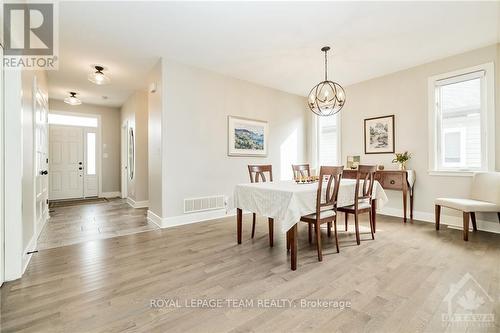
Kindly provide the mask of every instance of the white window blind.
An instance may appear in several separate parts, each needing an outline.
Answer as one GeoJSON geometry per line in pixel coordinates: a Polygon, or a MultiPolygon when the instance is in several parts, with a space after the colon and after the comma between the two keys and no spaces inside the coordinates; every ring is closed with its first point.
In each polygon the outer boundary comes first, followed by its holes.
{"type": "Polygon", "coordinates": [[[333,115],[335,116],[318,117],[318,124],[317,128],[318,136],[318,166],[331,165],[339,165],[340,156],[339,155],[339,122],[338,115],[333,115]]]}

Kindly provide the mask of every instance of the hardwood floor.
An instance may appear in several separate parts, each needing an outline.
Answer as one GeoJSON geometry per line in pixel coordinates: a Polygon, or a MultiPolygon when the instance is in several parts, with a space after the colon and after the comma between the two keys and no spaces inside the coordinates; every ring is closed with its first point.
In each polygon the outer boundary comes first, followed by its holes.
{"type": "Polygon", "coordinates": [[[462,242],[461,231],[443,228],[438,233],[430,223],[401,224],[401,219],[378,216],[377,232],[373,242],[368,231],[366,218],[362,223],[361,245],[357,246],[353,231],[339,232],[340,254],[336,254],[335,243],[323,233],[323,262],[317,262],[315,244],[308,245],[306,226],[299,225],[298,271],[290,271],[284,235],[275,234],[274,248],[269,247],[267,233],[267,218],[258,218],[255,239],[250,239],[251,215],[244,215],[243,244],[236,245],[236,223],[234,217],[162,230],[157,230],[40,251],[34,255],[24,277],[16,281],[5,283],[1,290],[1,332],[313,332],[500,332],[500,235],[480,232],[471,233],[469,242],[462,242]],[[471,274],[489,295],[481,295],[484,302],[482,313],[493,313],[495,321],[486,327],[459,327],[443,325],[442,315],[447,313],[448,306],[444,300],[452,284],[460,281],[467,273],[471,274]],[[300,304],[300,299],[344,300],[352,303],[350,309],[285,307],[266,308],[257,306],[257,301],[267,299],[288,299],[300,304]],[[254,300],[254,307],[236,308],[225,305],[217,309],[186,307],[185,302],[193,299],[254,300]],[[161,306],[161,300],[176,300],[183,307],[161,306]]]}
{"type": "Polygon", "coordinates": [[[50,217],[40,235],[38,240],[37,247],[38,250],[46,249],[101,239],[111,238],[118,236],[157,229],[157,226],[147,221],[146,216],[147,208],[135,209],[129,206],[124,199],[110,199],[107,201],[102,201],[91,200],[87,203],[82,200],[71,202],[60,202],[51,204],[50,213],[50,217]]]}

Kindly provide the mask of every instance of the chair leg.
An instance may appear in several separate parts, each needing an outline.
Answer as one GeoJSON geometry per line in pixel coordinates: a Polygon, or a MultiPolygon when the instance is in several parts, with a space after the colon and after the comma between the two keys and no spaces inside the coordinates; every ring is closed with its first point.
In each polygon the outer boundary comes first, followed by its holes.
{"type": "Polygon", "coordinates": [[[373,227],[372,214],[370,209],[369,214],[369,218],[370,228],[371,232],[372,240],[374,240],[374,232],[373,227]]]}
{"type": "Polygon", "coordinates": [[[274,231],[274,219],[272,218],[268,218],[269,230],[269,241],[270,247],[273,247],[273,243],[274,237],[273,233],[274,231]]]}
{"type": "Polygon", "coordinates": [[[310,223],[308,223],[308,238],[309,244],[312,244],[312,224],[310,223]]]}
{"type": "Polygon", "coordinates": [[[463,237],[464,241],[468,241],[469,224],[470,214],[469,212],[463,212],[463,237]]]}
{"type": "Polygon", "coordinates": [[[254,238],[255,234],[256,218],[256,213],[253,213],[252,226],[251,238],[254,238]]]}
{"type": "Polygon", "coordinates": [[[337,253],[339,253],[338,234],[337,236],[337,227],[336,218],[333,223],[334,223],[334,232],[336,247],[337,253]]]}
{"type": "Polygon", "coordinates": [[[327,224],[327,235],[330,239],[331,235],[331,230],[332,224],[333,223],[329,222],[327,224]]]}
{"type": "Polygon", "coordinates": [[[475,212],[470,212],[471,219],[473,228],[473,231],[477,231],[477,227],[476,220],[475,212]]]}
{"type": "Polygon", "coordinates": [[[436,230],[439,230],[440,226],[440,218],[441,206],[439,205],[435,205],[435,226],[436,230]]]}
{"type": "Polygon", "coordinates": [[[290,236],[288,232],[286,234],[286,238],[287,252],[291,251],[290,250],[290,236]]]}
{"type": "Polygon", "coordinates": [[[500,224],[500,212],[497,213],[497,214],[499,222],[500,224]]]}
{"type": "Polygon", "coordinates": [[[345,231],[348,231],[348,213],[346,212],[344,213],[345,219],[345,231]]]}
{"type": "Polygon", "coordinates": [[[358,214],[357,212],[353,215],[355,215],[355,225],[356,239],[357,245],[360,245],[360,241],[359,226],[359,221],[358,214]]]}
{"type": "Polygon", "coordinates": [[[322,257],[321,238],[321,230],[319,224],[319,222],[316,222],[315,227],[316,234],[316,238],[318,257],[318,261],[322,261],[322,257]]]}

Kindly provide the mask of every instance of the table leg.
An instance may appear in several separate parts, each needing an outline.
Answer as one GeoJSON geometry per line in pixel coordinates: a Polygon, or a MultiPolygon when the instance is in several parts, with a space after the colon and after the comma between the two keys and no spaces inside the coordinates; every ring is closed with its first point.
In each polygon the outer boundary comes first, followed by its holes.
{"type": "Polygon", "coordinates": [[[371,206],[371,210],[373,225],[373,232],[376,233],[376,203],[376,199],[372,199],[371,206]]]}
{"type": "Polygon", "coordinates": [[[273,247],[274,233],[274,219],[272,218],[268,218],[269,230],[269,241],[270,247],[273,247]]]}
{"type": "Polygon", "coordinates": [[[241,244],[242,240],[242,209],[238,208],[237,209],[237,240],[238,244],[241,244]]]}
{"type": "Polygon", "coordinates": [[[407,221],[407,190],[405,189],[403,189],[403,220],[405,224],[407,221]]]}
{"type": "Polygon", "coordinates": [[[296,224],[291,228],[289,229],[287,233],[289,236],[290,245],[291,249],[291,270],[296,270],[297,266],[297,224],[296,224]]]}
{"type": "Polygon", "coordinates": [[[413,187],[410,191],[410,218],[413,223],[413,198],[414,200],[413,191],[413,187]]]}

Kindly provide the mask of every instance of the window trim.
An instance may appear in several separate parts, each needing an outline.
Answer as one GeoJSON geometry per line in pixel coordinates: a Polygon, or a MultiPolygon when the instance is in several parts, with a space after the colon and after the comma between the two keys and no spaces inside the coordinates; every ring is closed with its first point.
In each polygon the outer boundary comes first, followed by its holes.
{"type": "Polygon", "coordinates": [[[493,171],[495,168],[495,85],[494,87],[495,73],[493,62],[483,64],[433,76],[428,78],[428,128],[429,132],[428,149],[429,159],[428,171],[430,175],[445,175],[472,176],[475,172],[486,171],[493,171]],[[473,73],[484,71],[484,82],[485,88],[481,93],[486,94],[485,98],[486,104],[481,114],[481,129],[486,129],[485,134],[484,143],[481,148],[485,148],[485,155],[482,156],[483,169],[450,169],[450,170],[439,168],[438,164],[440,151],[437,146],[437,139],[438,135],[437,130],[439,120],[436,108],[436,87],[443,84],[447,80],[459,76],[469,75],[473,73]]]}

